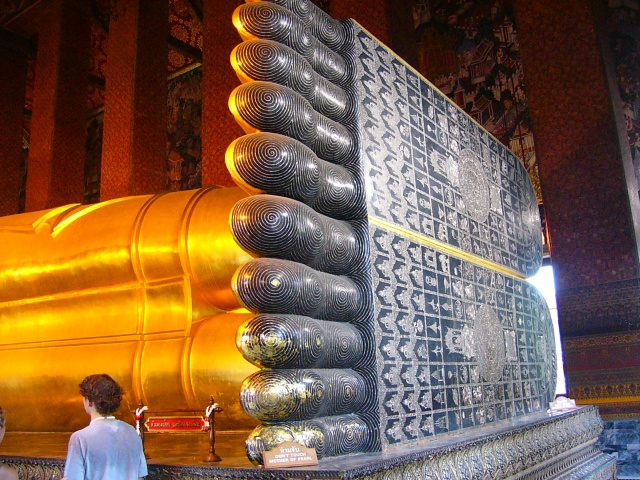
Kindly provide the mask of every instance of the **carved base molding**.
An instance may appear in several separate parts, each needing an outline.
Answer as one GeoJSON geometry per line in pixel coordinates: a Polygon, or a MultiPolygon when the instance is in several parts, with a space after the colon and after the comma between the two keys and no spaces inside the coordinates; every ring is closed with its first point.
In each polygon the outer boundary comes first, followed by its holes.
{"type": "Polygon", "coordinates": [[[604,454],[594,446],[591,445],[588,447],[581,446],[564,456],[560,455],[554,458],[550,461],[538,466],[531,470],[517,475],[513,478],[532,480],[553,479],[579,480],[582,479],[616,479],[616,465],[613,458],[604,454]]]}
{"type": "MultiPolygon", "coordinates": [[[[540,480],[553,479],[576,480],[580,479],[605,480],[616,478],[616,464],[614,459],[598,450],[594,445],[603,428],[597,407],[589,406],[559,415],[536,414],[517,421],[483,428],[476,431],[423,443],[419,447],[405,448],[378,453],[356,455],[321,461],[318,467],[292,469],[230,468],[149,464],[149,479],[183,479],[190,480],[215,479],[266,478],[385,479],[466,480],[487,478],[540,480]]],[[[62,476],[64,460],[58,459],[15,457],[3,456],[0,460],[18,471],[21,480],[59,480],[62,476]]]]}

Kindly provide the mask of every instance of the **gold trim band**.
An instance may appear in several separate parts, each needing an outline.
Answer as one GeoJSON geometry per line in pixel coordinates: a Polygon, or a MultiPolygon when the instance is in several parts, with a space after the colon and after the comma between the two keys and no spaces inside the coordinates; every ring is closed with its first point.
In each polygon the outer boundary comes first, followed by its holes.
{"type": "Polygon", "coordinates": [[[370,223],[388,230],[403,236],[419,243],[465,260],[469,262],[497,272],[503,274],[523,280],[527,277],[521,273],[494,262],[451,246],[439,241],[425,236],[373,216],[369,215],[368,218],[370,223]]]}
{"type": "Polygon", "coordinates": [[[617,397],[613,397],[609,398],[605,397],[598,397],[576,398],[576,403],[580,405],[597,404],[616,404],[627,405],[634,403],[640,403],[640,396],[621,396],[617,397]]]}

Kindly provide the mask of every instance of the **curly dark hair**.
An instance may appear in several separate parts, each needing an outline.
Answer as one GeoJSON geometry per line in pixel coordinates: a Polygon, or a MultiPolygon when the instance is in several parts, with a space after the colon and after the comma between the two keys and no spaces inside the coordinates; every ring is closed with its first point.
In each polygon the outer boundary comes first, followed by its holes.
{"type": "Polygon", "coordinates": [[[120,405],[124,391],[117,382],[107,374],[94,374],[86,377],[79,386],[81,395],[89,401],[93,403],[98,413],[102,415],[109,415],[116,411],[120,405]]]}

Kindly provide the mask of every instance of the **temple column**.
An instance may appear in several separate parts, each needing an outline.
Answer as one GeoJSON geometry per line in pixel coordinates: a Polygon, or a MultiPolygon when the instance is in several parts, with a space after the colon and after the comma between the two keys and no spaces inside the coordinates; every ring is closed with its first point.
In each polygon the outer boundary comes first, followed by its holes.
{"type": "Polygon", "coordinates": [[[115,5],[109,27],[108,61],[106,67],[105,115],[104,119],[100,201],[126,196],[156,193],[167,188],[166,160],[167,70],[168,42],[168,0],[120,0],[115,5]]]}
{"type": "Polygon", "coordinates": [[[414,28],[412,12],[412,2],[401,0],[330,0],[330,13],[332,17],[339,19],[352,18],[413,67],[418,69],[418,52],[416,42],[414,38],[414,28]]]}
{"type": "Polygon", "coordinates": [[[626,142],[619,139],[616,127],[616,106],[610,94],[590,2],[571,0],[559,3],[554,0],[515,0],[515,15],[539,166],[541,186],[551,246],[551,259],[555,274],[560,328],[563,336],[565,367],[570,396],[582,403],[599,403],[601,413],[640,413],[640,394],[635,390],[640,378],[640,290],[637,248],[621,148],[626,142]],[[619,333],[632,331],[636,332],[627,338],[619,333]]]}
{"type": "Polygon", "coordinates": [[[82,203],[84,186],[85,132],[90,41],[90,25],[86,3],[78,0],[61,0],[53,3],[38,33],[38,49],[36,62],[30,140],[29,163],[27,175],[26,210],[31,211],[49,208],[71,203],[82,203]]]}
{"type": "Polygon", "coordinates": [[[236,186],[226,168],[224,158],[226,150],[231,142],[244,134],[243,130],[238,126],[228,108],[228,96],[240,83],[233,71],[230,62],[230,54],[234,47],[241,43],[241,39],[231,21],[233,12],[237,6],[243,4],[244,0],[219,0],[215,2],[207,1],[203,3],[203,66],[202,91],[202,187],[216,185],[225,186],[236,186]]]}
{"type": "Polygon", "coordinates": [[[0,106],[0,153],[0,169],[3,173],[0,177],[0,216],[9,215],[19,213],[19,195],[21,179],[20,170],[21,162],[22,132],[24,112],[27,71],[27,41],[19,36],[11,34],[5,30],[0,30],[0,106]]]}

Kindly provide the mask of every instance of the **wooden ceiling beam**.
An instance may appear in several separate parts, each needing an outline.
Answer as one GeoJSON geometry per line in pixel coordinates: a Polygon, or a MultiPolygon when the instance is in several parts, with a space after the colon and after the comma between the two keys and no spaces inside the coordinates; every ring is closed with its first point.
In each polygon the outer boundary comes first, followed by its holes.
{"type": "Polygon", "coordinates": [[[168,35],[168,42],[169,46],[186,57],[198,63],[202,63],[202,54],[201,50],[186,43],[176,38],[171,35],[168,35]]]}
{"type": "Polygon", "coordinates": [[[100,90],[105,90],[106,86],[106,81],[105,79],[92,74],[88,75],[89,86],[97,88],[100,90]]]}
{"type": "Polygon", "coordinates": [[[203,17],[203,13],[201,8],[192,0],[183,0],[185,5],[189,10],[192,16],[195,20],[199,22],[200,25],[202,25],[203,17]]]}
{"type": "Polygon", "coordinates": [[[40,30],[42,25],[43,20],[47,17],[54,5],[54,0],[38,0],[17,13],[16,15],[3,22],[2,27],[25,38],[30,38],[40,30]]]}

